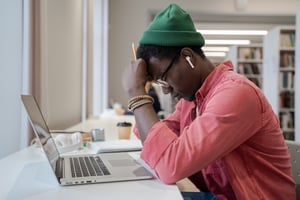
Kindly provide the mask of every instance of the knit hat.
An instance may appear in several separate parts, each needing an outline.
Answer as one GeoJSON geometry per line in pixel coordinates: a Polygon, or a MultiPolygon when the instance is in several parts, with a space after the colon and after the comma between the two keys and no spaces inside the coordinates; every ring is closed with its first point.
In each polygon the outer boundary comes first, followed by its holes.
{"type": "Polygon", "coordinates": [[[192,20],[189,14],[185,11],[175,4],[171,4],[156,15],[154,19],[143,34],[139,42],[140,45],[149,44],[147,45],[170,46],[204,46],[205,41],[202,35],[198,32],[196,30],[192,20]]]}

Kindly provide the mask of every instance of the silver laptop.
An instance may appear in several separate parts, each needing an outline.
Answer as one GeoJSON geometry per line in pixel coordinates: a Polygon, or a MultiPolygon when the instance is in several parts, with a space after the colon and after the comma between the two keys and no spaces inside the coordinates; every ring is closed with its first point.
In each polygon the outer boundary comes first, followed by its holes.
{"type": "Polygon", "coordinates": [[[153,178],[152,174],[148,171],[127,153],[126,152],[83,155],[62,156],[60,155],[39,107],[35,98],[30,95],[21,95],[22,100],[34,131],[41,144],[43,150],[59,183],[62,185],[68,185],[85,184],[106,182],[148,179],[153,178]]]}

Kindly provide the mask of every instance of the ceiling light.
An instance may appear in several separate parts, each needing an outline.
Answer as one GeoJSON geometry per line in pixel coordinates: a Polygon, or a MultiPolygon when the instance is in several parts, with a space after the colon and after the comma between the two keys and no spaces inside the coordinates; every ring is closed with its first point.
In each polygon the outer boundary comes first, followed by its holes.
{"type": "Polygon", "coordinates": [[[205,52],[205,55],[208,57],[225,57],[226,55],[226,53],[224,52],[205,52]]]}
{"type": "Polygon", "coordinates": [[[205,40],[205,44],[208,45],[212,45],[210,44],[217,45],[226,45],[224,44],[229,45],[246,45],[250,44],[250,40],[205,40]]]}
{"type": "Polygon", "coordinates": [[[204,52],[205,51],[209,51],[224,52],[228,52],[229,51],[229,47],[221,46],[206,46],[202,48],[204,52]]]}
{"type": "Polygon", "coordinates": [[[204,35],[265,35],[269,32],[265,30],[196,30],[199,32],[204,35]]]}

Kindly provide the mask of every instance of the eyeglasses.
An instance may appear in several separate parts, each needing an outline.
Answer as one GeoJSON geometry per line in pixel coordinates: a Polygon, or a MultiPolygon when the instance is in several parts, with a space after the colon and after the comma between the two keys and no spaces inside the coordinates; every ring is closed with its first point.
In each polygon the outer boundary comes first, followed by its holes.
{"type": "Polygon", "coordinates": [[[175,56],[174,57],[171,61],[170,63],[166,69],[162,74],[160,78],[154,81],[153,82],[158,85],[162,87],[167,88],[171,86],[165,81],[166,79],[166,75],[167,73],[173,65],[176,60],[177,59],[179,54],[175,54],[177,55],[175,56]]]}

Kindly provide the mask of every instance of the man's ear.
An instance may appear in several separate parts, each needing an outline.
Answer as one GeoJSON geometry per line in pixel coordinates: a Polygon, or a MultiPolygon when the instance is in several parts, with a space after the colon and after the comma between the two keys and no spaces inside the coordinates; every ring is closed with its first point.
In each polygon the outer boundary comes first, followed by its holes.
{"type": "Polygon", "coordinates": [[[183,48],[181,52],[181,53],[184,57],[186,61],[187,61],[191,68],[195,68],[195,67],[192,61],[193,52],[192,51],[190,48],[183,48]]]}
{"type": "Polygon", "coordinates": [[[185,56],[189,56],[191,59],[193,57],[193,53],[194,53],[192,49],[187,47],[184,47],[181,51],[182,56],[187,57],[185,56]]]}

